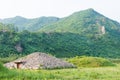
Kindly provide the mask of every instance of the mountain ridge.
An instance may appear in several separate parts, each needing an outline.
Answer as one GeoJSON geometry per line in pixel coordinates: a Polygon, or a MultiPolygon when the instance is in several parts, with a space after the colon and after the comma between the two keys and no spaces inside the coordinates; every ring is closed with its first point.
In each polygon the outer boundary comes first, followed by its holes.
{"type": "Polygon", "coordinates": [[[96,28],[102,28],[100,27],[104,26],[104,28],[110,29],[108,28],[113,28],[117,30],[118,29],[120,29],[120,27],[117,26],[120,26],[120,23],[117,22],[108,18],[92,9],[88,9],[86,10],[85,10],[73,13],[73,14],[60,20],[57,22],[47,26],[44,26],[44,27],[40,29],[40,31],[45,32],[55,32],[53,31],[58,32],[66,32],[79,33],[81,34],[85,32],[89,32],[90,31],[86,31],[88,30],[96,28]],[[109,25],[109,23],[113,24],[114,25],[109,25]],[[83,29],[85,30],[80,30],[83,29]],[[87,28],[84,28],[85,27],[87,28]]]}
{"type": "MultiPolygon", "coordinates": [[[[46,27],[48,24],[48,26],[55,23],[57,24],[57,23],[62,21],[62,23],[64,22],[65,24],[66,20],[63,20],[68,18],[69,20],[70,18],[69,22],[71,19],[70,17],[74,18],[74,19],[79,21],[79,20],[83,21],[82,23],[84,23],[88,22],[87,19],[91,18],[91,17],[99,16],[98,17],[98,19],[101,15],[101,19],[102,17],[104,21],[104,17],[107,19],[110,19],[108,18],[101,14],[95,11],[94,9],[90,8],[88,9],[75,12],[70,15],[66,17],[60,18],[56,17],[52,17],[51,15],[51,17],[47,17],[43,16],[42,17],[34,18],[30,19],[19,16],[17,16],[10,18],[1,19],[0,22],[7,24],[13,24],[13,25],[18,27],[20,31],[26,30],[30,31],[34,30],[32,31],[37,31],[41,30],[40,31],[44,31],[44,28],[43,27],[46,27]],[[85,18],[83,19],[78,19],[80,18],[85,18]],[[84,22],[85,20],[87,21],[85,22],[84,22]],[[48,18],[48,22],[47,21],[48,18]],[[47,23],[45,23],[46,21],[47,23]],[[42,27],[42,30],[41,29],[42,27]]],[[[69,26],[73,24],[74,26],[74,22],[71,21],[71,24],[67,25],[69,26]]],[[[111,20],[117,23],[118,24],[120,24],[120,23],[111,19],[109,20],[111,20]]],[[[97,21],[97,17],[96,17],[96,21],[97,21]]],[[[60,30],[63,31],[65,30],[60,30]]],[[[102,24],[101,26],[103,26],[102,24]]]]}
{"type": "MultiPolygon", "coordinates": [[[[45,25],[39,26],[34,32],[26,31],[27,30],[20,32],[5,32],[7,33],[1,32],[0,37],[0,43],[2,46],[0,46],[0,50],[1,56],[10,56],[8,55],[12,53],[17,54],[23,54],[25,55],[34,52],[42,52],[49,53],[57,57],[71,57],[84,55],[91,56],[103,57],[112,58],[120,58],[120,24],[117,22],[108,18],[101,14],[100,14],[92,9],[89,9],[85,10],[77,12],[74,13],[69,16],[62,18],[55,18],[55,20],[54,21],[52,17],[53,22],[52,23],[51,21],[51,17],[49,20],[48,18],[44,20],[42,19],[44,24],[45,21],[45,25]],[[20,45],[19,47],[23,48],[22,52],[18,52],[15,47],[15,46],[19,44],[20,45]],[[4,48],[2,47],[3,45],[6,49],[2,49],[4,48]],[[51,23],[47,23],[50,21],[51,23]],[[47,19],[48,21],[48,22],[46,21],[47,19]]],[[[36,24],[39,21],[39,17],[37,22],[32,21],[36,24]]],[[[35,27],[36,27],[36,25],[32,26],[35,27]]],[[[33,24],[32,22],[31,20],[31,24],[33,24]]],[[[40,25],[40,21],[38,25],[40,25]]]]}
{"type": "Polygon", "coordinates": [[[34,30],[40,29],[41,26],[54,22],[59,20],[59,18],[57,17],[47,17],[41,16],[43,17],[34,18],[30,19],[19,16],[14,16],[16,17],[2,19],[0,21],[1,22],[5,24],[12,24],[17,27],[18,27],[19,31],[27,30],[31,31],[32,30],[35,31],[33,30],[34,26],[35,26],[38,28],[34,30]],[[46,23],[45,21],[46,19],[46,23]],[[32,28],[33,29],[31,29],[31,28],[32,28]]]}

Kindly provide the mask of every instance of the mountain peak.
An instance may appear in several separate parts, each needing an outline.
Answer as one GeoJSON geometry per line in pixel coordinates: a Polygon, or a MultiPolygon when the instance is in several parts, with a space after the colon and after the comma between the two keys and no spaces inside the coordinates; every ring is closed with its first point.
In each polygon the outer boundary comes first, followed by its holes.
{"type": "Polygon", "coordinates": [[[99,13],[93,9],[91,8],[84,10],[77,12],[77,13],[89,15],[93,14],[96,15],[96,14],[99,15],[101,14],[99,13]]]}
{"type": "MultiPolygon", "coordinates": [[[[95,11],[93,8],[90,8],[86,9],[86,10],[91,11],[95,11]]],[[[85,11],[85,10],[84,10],[84,11],[85,11]]]]}
{"type": "Polygon", "coordinates": [[[76,16],[76,18],[78,17],[82,18],[80,17],[87,17],[100,16],[104,16],[102,15],[93,9],[91,8],[84,10],[73,13],[71,16],[76,16]]]}
{"type": "Polygon", "coordinates": [[[114,30],[112,29],[114,25],[114,29],[118,30],[116,29],[120,28],[117,26],[120,26],[117,22],[113,21],[112,20],[97,12],[94,9],[90,8],[89,9],[80,11],[78,12],[76,12],[69,16],[61,20],[60,21],[49,26],[49,25],[42,28],[41,31],[45,32],[46,31],[48,32],[52,30],[52,31],[61,32],[67,32],[76,33],[89,35],[88,34],[94,35],[93,34],[97,35],[104,34],[105,34],[105,31],[106,33],[108,29],[114,30]],[[109,22],[109,27],[108,25],[109,22]],[[103,26],[105,27],[102,27],[103,26]]]}
{"type": "Polygon", "coordinates": [[[21,16],[16,16],[12,18],[19,19],[27,19],[21,16]]]}
{"type": "Polygon", "coordinates": [[[18,17],[21,18],[21,16],[15,16],[16,19],[18,17]]]}

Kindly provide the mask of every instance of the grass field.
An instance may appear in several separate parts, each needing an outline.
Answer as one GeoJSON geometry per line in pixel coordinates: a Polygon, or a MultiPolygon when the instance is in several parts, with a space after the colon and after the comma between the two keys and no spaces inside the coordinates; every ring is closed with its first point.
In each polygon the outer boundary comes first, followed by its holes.
{"type": "Polygon", "coordinates": [[[10,70],[5,70],[2,72],[0,72],[0,80],[120,80],[120,64],[115,65],[117,66],[111,67],[107,67],[91,68],[85,68],[69,69],[63,69],[47,70],[14,70],[16,69],[10,70]]]}

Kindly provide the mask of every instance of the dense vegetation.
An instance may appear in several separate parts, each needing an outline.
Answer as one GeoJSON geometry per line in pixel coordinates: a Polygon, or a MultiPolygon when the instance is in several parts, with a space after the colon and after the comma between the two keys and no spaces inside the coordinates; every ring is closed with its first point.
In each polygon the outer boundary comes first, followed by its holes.
{"type": "Polygon", "coordinates": [[[120,35],[119,31],[120,29],[120,24],[117,22],[110,19],[106,17],[101,14],[100,14],[92,9],[86,9],[88,10],[79,11],[81,12],[76,12],[69,16],[59,20],[59,21],[56,22],[52,24],[47,25],[40,29],[40,31],[47,32],[59,32],[63,33],[64,32],[77,33],[77,34],[79,33],[80,34],[88,37],[97,36],[103,33],[101,31],[100,29],[103,25],[105,28],[105,32],[109,34],[110,33],[116,32],[117,34],[117,31],[120,35]]]}
{"type": "Polygon", "coordinates": [[[45,70],[10,70],[6,68],[0,63],[0,79],[3,80],[39,80],[37,79],[44,80],[119,80],[120,78],[120,60],[116,58],[120,58],[120,25],[119,23],[108,18],[98,13],[92,9],[88,9],[83,11],[77,12],[67,17],[59,19],[60,18],[52,17],[44,17],[33,19],[28,19],[18,16],[14,18],[10,18],[2,20],[0,20],[0,22],[4,22],[0,24],[0,62],[6,63],[7,62],[15,59],[21,56],[23,56],[29,54],[33,52],[45,52],[49,54],[51,54],[57,57],[63,57],[61,58],[70,57],[70,59],[67,58],[68,61],[78,66],[80,68],[72,69],[67,69],[45,70]],[[97,58],[95,57],[115,58],[117,59],[110,59],[110,61],[102,58],[97,58]],[[91,56],[96,56],[94,57],[74,57],[76,56],[80,56],[82,55],[91,56]],[[107,66],[108,67],[91,68],[83,68],[86,67],[97,67],[100,66],[107,66]]]}
{"type": "Polygon", "coordinates": [[[6,24],[0,23],[0,32],[5,32],[9,31],[10,32],[17,32],[18,30],[19,29],[12,24],[6,24]]]}
{"type": "MultiPolygon", "coordinates": [[[[49,53],[57,57],[71,57],[84,55],[91,56],[97,56],[111,58],[120,58],[120,24],[117,22],[107,18],[104,16],[98,13],[92,9],[87,9],[89,10],[86,10],[74,13],[71,15],[67,17],[63,18],[59,20],[58,18],[45,18],[35,19],[37,20],[32,22],[36,24],[34,24],[34,28],[39,29],[35,27],[37,27],[37,23],[41,29],[35,32],[30,32],[25,30],[20,32],[16,32],[18,31],[17,28],[13,27],[14,29],[9,29],[5,31],[2,30],[4,26],[4,28],[6,28],[5,24],[0,25],[1,30],[0,33],[0,57],[7,57],[15,54],[20,55],[25,55],[29,54],[33,52],[39,52],[37,51],[49,53]],[[49,21],[51,21],[50,23],[49,25],[49,21]],[[42,27],[40,26],[41,24],[42,26],[42,27]]],[[[19,20],[19,17],[14,18],[17,19],[18,19],[18,22],[22,22],[19,24],[21,24],[27,21],[21,21],[23,18],[19,20]]],[[[31,20],[30,24],[32,25],[33,25],[31,20]]],[[[15,21],[16,25],[17,23],[15,19],[15,21]]],[[[28,28],[27,26],[24,28],[28,28]]],[[[14,21],[13,18],[12,21],[14,21]]],[[[29,24],[27,24],[27,25],[31,25],[29,24]]],[[[32,28],[31,28],[31,29],[35,30],[32,28]]]]}
{"type": "Polygon", "coordinates": [[[78,55],[96,56],[106,57],[110,57],[114,58],[116,57],[120,57],[119,55],[120,49],[119,44],[120,44],[118,40],[116,38],[116,44],[114,41],[111,36],[107,38],[102,37],[98,39],[90,39],[84,36],[78,35],[80,34],[66,33],[33,33],[26,31],[20,33],[12,32],[0,32],[1,39],[0,42],[1,46],[0,47],[0,56],[2,57],[6,57],[15,54],[28,54],[34,52],[39,52],[37,51],[49,53],[58,57],[72,57],[78,55]],[[23,48],[22,52],[18,52],[15,47],[18,43],[19,44],[21,45],[19,46],[23,48]],[[111,41],[110,39],[111,37],[111,41]]]}
{"type": "Polygon", "coordinates": [[[114,64],[110,61],[106,59],[97,57],[89,57],[81,56],[83,57],[79,56],[76,56],[76,57],[68,59],[67,61],[71,63],[72,63],[78,67],[102,67],[111,66],[115,66],[115,64],[114,64]]]}
{"type": "Polygon", "coordinates": [[[0,63],[0,73],[5,73],[9,71],[6,67],[5,68],[1,62],[0,63]]]}
{"type": "Polygon", "coordinates": [[[29,19],[19,16],[15,16],[17,17],[9,18],[8,18],[1,20],[0,21],[1,22],[5,24],[13,24],[17,27],[19,31],[27,30],[31,31],[35,31],[41,28],[43,28],[41,27],[51,23],[52,23],[56,22],[60,19],[56,17],[43,17],[31,19],[29,19]]]}

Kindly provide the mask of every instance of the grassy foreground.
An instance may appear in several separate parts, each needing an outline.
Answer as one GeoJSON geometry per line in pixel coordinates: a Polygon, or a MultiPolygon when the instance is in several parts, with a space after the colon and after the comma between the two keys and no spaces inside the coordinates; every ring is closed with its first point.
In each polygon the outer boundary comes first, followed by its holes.
{"type": "Polygon", "coordinates": [[[64,69],[48,70],[7,70],[0,72],[0,80],[120,80],[120,64],[116,65],[118,66],[111,67],[107,67],[91,68],[85,68],[69,69],[64,69]]]}

